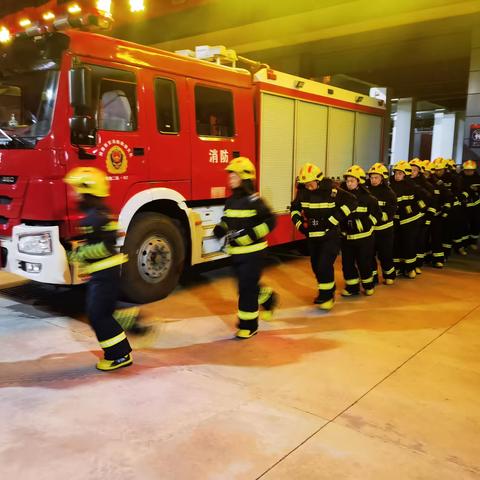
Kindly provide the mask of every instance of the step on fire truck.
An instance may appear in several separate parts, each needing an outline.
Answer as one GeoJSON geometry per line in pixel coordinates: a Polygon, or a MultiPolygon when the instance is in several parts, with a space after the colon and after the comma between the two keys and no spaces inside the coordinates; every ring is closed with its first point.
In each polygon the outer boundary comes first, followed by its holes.
{"type": "Polygon", "coordinates": [[[224,47],[204,47],[172,53],[96,34],[91,29],[107,26],[111,17],[95,9],[62,14],[60,6],[56,12],[38,12],[38,20],[20,33],[12,25],[0,20],[0,40],[4,41],[0,53],[0,235],[2,268],[35,281],[63,285],[80,283],[69,267],[66,254],[76,233],[79,216],[72,193],[63,181],[66,172],[77,166],[92,166],[105,170],[111,181],[110,205],[125,233],[117,245],[131,259],[122,270],[123,293],[132,301],[147,302],[167,296],[175,287],[184,268],[226,256],[211,231],[220,218],[227,195],[225,165],[236,156],[247,156],[256,163],[259,174],[258,190],[278,215],[278,226],[269,238],[271,246],[299,239],[289,219],[289,205],[294,194],[296,173],[303,162],[315,162],[331,177],[338,177],[353,163],[366,167],[382,159],[385,106],[382,100],[287,74],[242,58],[224,47]],[[248,68],[238,68],[242,60],[248,68]]]}

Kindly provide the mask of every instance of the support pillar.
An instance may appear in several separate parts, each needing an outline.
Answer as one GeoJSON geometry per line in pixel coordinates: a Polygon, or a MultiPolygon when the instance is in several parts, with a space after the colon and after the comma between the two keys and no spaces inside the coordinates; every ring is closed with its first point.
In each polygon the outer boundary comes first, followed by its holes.
{"type": "Polygon", "coordinates": [[[450,113],[436,112],[434,116],[434,122],[432,142],[431,158],[432,160],[438,157],[448,158],[452,158],[453,154],[455,137],[455,123],[456,117],[455,113],[450,113]]]}
{"type": "Polygon", "coordinates": [[[415,114],[415,101],[411,98],[403,98],[398,100],[396,116],[395,115],[392,136],[392,150],[390,162],[392,165],[401,160],[410,160],[410,151],[413,146],[412,138],[413,136],[413,122],[415,114]]]}
{"type": "Polygon", "coordinates": [[[480,27],[473,28],[472,34],[469,81],[468,88],[467,103],[465,121],[464,147],[463,152],[463,161],[470,159],[478,161],[480,160],[480,67],[480,27]]]}

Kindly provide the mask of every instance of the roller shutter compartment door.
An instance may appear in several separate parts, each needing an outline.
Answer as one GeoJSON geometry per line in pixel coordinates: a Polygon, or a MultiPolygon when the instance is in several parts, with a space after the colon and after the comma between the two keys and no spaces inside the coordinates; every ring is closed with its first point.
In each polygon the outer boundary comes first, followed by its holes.
{"type": "Polygon", "coordinates": [[[309,162],[318,165],[325,173],[327,142],[327,131],[328,109],[326,106],[301,101],[297,101],[296,129],[295,148],[295,164],[294,171],[296,176],[302,164],[309,162]]]}
{"type": "Polygon", "coordinates": [[[294,119],[295,100],[263,93],[261,110],[260,153],[260,191],[275,213],[285,212],[291,203],[293,178],[294,119]]]}
{"type": "Polygon", "coordinates": [[[327,160],[326,175],[330,177],[342,177],[344,173],[353,163],[354,130],[355,118],[355,113],[350,111],[342,110],[337,108],[329,107],[328,118],[328,127],[327,160]]]}
{"type": "Polygon", "coordinates": [[[380,161],[381,138],[382,132],[382,117],[376,115],[372,115],[356,112],[355,133],[354,163],[359,165],[366,170],[375,163],[380,161]]]}

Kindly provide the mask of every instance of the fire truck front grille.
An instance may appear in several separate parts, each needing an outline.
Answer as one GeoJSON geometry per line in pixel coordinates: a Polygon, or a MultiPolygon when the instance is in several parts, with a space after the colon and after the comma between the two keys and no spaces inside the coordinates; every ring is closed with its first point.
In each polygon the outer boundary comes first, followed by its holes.
{"type": "Polygon", "coordinates": [[[12,198],[5,196],[0,196],[0,205],[7,205],[11,203],[12,202],[12,198]]]}

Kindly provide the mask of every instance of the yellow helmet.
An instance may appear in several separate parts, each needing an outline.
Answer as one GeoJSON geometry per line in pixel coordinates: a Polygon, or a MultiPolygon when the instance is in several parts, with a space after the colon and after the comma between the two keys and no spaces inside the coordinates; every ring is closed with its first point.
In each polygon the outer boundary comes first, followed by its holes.
{"type": "Polygon", "coordinates": [[[323,173],[319,167],[311,163],[305,163],[300,169],[298,177],[298,183],[307,183],[316,180],[321,181],[324,177],[323,173]]]}
{"type": "Polygon", "coordinates": [[[246,157],[237,157],[230,162],[225,169],[226,171],[236,173],[242,180],[255,179],[256,175],[256,170],[254,165],[251,160],[246,157]]]}
{"type": "Polygon", "coordinates": [[[68,172],[64,180],[67,184],[71,185],[78,194],[89,194],[98,197],[109,197],[109,182],[105,172],[94,167],[76,167],[68,172]]]}
{"type": "Polygon", "coordinates": [[[442,157],[438,157],[434,159],[432,163],[433,165],[433,170],[441,170],[446,168],[447,164],[446,160],[442,157]]]}
{"type": "Polygon", "coordinates": [[[366,176],[365,172],[361,167],[357,165],[352,165],[354,166],[349,167],[345,173],[344,176],[345,179],[348,175],[349,176],[353,177],[359,180],[359,183],[363,184],[366,180],[366,176]]]}
{"type": "Polygon", "coordinates": [[[428,161],[424,161],[424,171],[427,172],[433,173],[434,169],[434,167],[433,162],[431,162],[427,160],[428,161]],[[427,162],[429,163],[426,163],[427,162]]]}
{"type": "Polygon", "coordinates": [[[423,162],[419,158],[415,158],[411,160],[410,160],[409,164],[412,166],[415,166],[419,168],[420,172],[423,172],[424,168],[423,162]]]}
{"type": "Polygon", "coordinates": [[[407,176],[411,175],[412,171],[411,165],[407,161],[403,160],[402,160],[398,162],[393,166],[393,170],[396,171],[396,170],[401,171],[407,176]]]}
{"type": "Polygon", "coordinates": [[[468,160],[463,163],[463,170],[475,170],[477,169],[477,165],[475,161],[473,160],[468,160]]]}
{"type": "Polygon", "coordinates": [[[368,174],[377,174],[382,175],[384,179],[388,179],[389,173],[387,167],[381,163],[374,163],[376,164],[372,165],[368,171],[368,174]]]}
{"type": "Polygon", "coordinates": [[[426,159],[427,160],[423,160],[422,162],[424,170],[426,170],[428,166],[429,167],[431,163],[430,160],[426,159]]]}
{"type": "Polygon", "coordinates": [[[456,167],[455,161],[454,160],[450,158],[451,159],[446,159],[446,163],[447,167],[452,168],[450,169],[455,169],[456,167]]]}

